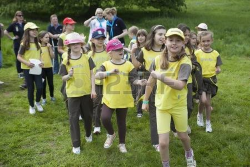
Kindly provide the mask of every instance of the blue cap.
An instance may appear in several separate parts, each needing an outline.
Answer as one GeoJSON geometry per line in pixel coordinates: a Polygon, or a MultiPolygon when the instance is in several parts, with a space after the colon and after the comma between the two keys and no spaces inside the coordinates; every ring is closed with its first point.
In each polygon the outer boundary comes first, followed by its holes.
{"type": "Polygon", "coordinates": [[[92,38],[96,38],[95,39],[102,37],[106,38],[105,34],[104,33],[105,30],[101,28],[98,29],[93,31],[92,34],[92,38]]]}

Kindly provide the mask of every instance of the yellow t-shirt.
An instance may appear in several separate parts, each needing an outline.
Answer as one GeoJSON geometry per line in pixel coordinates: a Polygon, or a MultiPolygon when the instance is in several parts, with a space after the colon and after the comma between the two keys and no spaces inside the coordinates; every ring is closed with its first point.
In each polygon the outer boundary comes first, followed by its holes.
{"type": "Polygon", "coordinates": [[[64,43],[66,39],[66,35],[68,35],[64,32],[65,33],[60,34],[59,38],[61,38],[63,42],[63,44],[62,48],[64,51],[65,52],[69,51],[68,50],[68,48],[65,44],[64,46],[64,43]]]}
{"type": "MultiPolygon", "coordinates": [[[[93,69],[93,73],[95,74],[97,69],[99,69],[104,62],[109,60],[110,58],[106,51],[98,52],[100,53],[96,52],[93,57],[92,55],[93,51],[90,51],[88,54],[89,58],[90,56],[94,62],[94,64],[97,66],[93,69]]],[[[103,80],[100,80],[96,79],[95,82],[96,85],[103,85],[103,80]]]]}
{"type": "MultiPolygon", "coordinates": [[[[159,80],[157,80],[157,87],[155,99],[155,105],[157,109],[164,110],[170,109],[176,107],[182,107],[187,105],[187,88],[186,84],[185,87],[181,90],[177,90],[172,88],[159,80]]],[[[164,70],[160,69],[160,56],[155,57],[155,71],[159,72],[170,78],[177,80],[178,80],[181,65],[186,65],[190,66],[189,76],[190,74],[192,65],[191,64],[191,60],[186,56],[185,56],[179,61],[173,62],[169,62],[169,66],[168,69],[164,70]]]]}
{"type": "MultiPolygon", "coordinates": [[[[41,49],[37,50],[37,48],[35,44],[36,43],[30,43],[30,46],[29,50],[25,50],[23,56],[23,58],[27,61],[29,61],[29,59],[36,59],[40,60],[41,58],[41,49]]],[[[22,63],[21,64],[21,69],[29,69],[31,68],[26,65],[27,64],[22,63]]],[[[23,43],[21,43],[21,47],[23,47],[23,43]]]]}
{"type": "Polygon", "coordinates": [[[67,71],[68,71],[73,67],[74,72],[72,78],[68,79],[66,83],[66,93],[68,97],[80,97],[82,96],[91,94],[91,80],[89,62],[89,56],[85,55],[87,54],[82,54],[80,58],[75,60],[74,59],[70,59],[69,61],[70,63],[68,66],[67,63],[68,59],[64,58],[62,63],[65,65],[67,71]]]}
{"type": "Polygon", "coordinates": [[[219,53],[215,50],[213,50],[210,52],[209,53],[205,52],[201,49],[200,49],[195,52],[195,53],[197,60],[197,62],[199,62],[202,68],[202,76],[206,78],[209,78],[215,75],[216,75],[216,70],[217,58],[219,57],[219,53]]]}
{"type": "Polygon", "coordinates": [[[49,48],[46,46],[42,46],[41,49],[41,58],[44,64],[43,68],[51,68],[52,67],[52,63],[50,55],[49,48]]]}
{"type": "Polygon", "coordinates": [[[102,64],[105,67],[106,71],[110,71],[114,69],[119,69],[119,74],[114,74],[109,76],[104,79],[103,84],[103,96],[102,103],[104,103],[110,108],[123,108],[134,107],[134,100],[132,95],[131,86],[129,82],[129,74],[134,68],[133,64],[131,62],[127,61],[126,61],[122,64],[118,65],[114,64],[110,61],[107,61],[102,64]]]}
{"type": "Polygon", "coordinates": [[[161,53],[162,55],[162,51],[156,52],[158,51],[148,50],[150,51],[146,50],[144,47],[141,49],[143,53],[143,57],[145,61],[145,69],[149,71],[149,69],[156,56],[160,55],[161,53]]]}

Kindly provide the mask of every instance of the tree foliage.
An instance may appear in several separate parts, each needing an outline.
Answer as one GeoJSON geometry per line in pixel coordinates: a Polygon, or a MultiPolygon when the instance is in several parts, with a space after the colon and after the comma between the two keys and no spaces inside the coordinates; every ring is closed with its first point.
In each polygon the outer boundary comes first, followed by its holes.
{"type": "Polygon", "coordinates": [[[17,10],[21,10],[25,12],[25,14],[35,14],[39,17],[42,17],[44,15],[49,15],[53,13],[57,13],[59,15],[65,15],[78,16],[82,14],[92,15],[97,7],[103,7],[101,8],[109,7],[128,8],[128,9],[132,7],[137,6],[140,10],[144,10],[148,7],[153,7],[159,10],[164,13],[168,13],[172,11],[181,11],[182,7],[186,7],[185,4],[185,0],[136,0],[138,1],[132,0],[75,0],[35,0],[37,1],[31,0],[1,0],[0,11],[2,15],[13,15],[17,10]]]}

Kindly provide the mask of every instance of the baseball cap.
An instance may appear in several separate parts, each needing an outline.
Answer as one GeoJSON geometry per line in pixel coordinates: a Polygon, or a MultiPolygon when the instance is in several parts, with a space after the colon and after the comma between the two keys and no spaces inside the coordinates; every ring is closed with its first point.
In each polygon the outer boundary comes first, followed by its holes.
{"type": "Polygon", "coordinates": [[[124,47],[123,46],[121,42],[117,39],[113,39],[109,41],[106,46],[106,50],[107,52],[120,49],[124,47]]]}
{"type": "Polygon", "coordinates": [[[203,23],[200,23],[199,25],[195,27],[196,29],[200,28],[206,30],[208,30],[208,28],[207,24],[203,23]]]}
{"type": "Polygon", "coordinates": [[[102,37],[106,38],[106,37],[104,33],[105,30],[103,28],[99,28],[95,30],[92,32],[92,38],[96,38],[95,39],[102,37]]]}
{"type": "Polygon", "coordinates": [[[84,37],[79,34],[80,33],[73,32],[67,35],[65,40],[64,43],[66,45],[77,43],[82,43],[83,45],[84,41],[84,37]]]}
{"type": "Polygon", "coordinates": [[[180,37],[184,40],[185,38],[183,33],[180,29],[176,28],[170,28],[165,35],[167,37],[174,35],[176,35],[180,37]]]}
{"type": "Polygon", "coordinates": [[[66,17],[63,21],[63,23],[64,25],[69,24],[75,24],[76,23],[72,18],[68,17],[66,17]]]}
{"type": "Polygon", "coordinates": [[[24,31],[28,29],[38,29],[39,27],[35,24],[31,22],[27,22],[24,27],[24,31]]]}

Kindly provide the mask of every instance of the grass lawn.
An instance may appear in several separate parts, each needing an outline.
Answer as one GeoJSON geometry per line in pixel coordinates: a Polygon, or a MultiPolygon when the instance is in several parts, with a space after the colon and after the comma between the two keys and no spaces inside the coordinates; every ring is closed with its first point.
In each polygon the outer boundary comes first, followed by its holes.
{"type": "MultiPolygon", "coordinates": [[[[105,130],[103,127],[101,135],[94,136],[92,143],[86,143],[84,137],[84,131],[82,125],[82,135],[81,154],[77,156],[71,153],[72,149],[69,131],[69,127],[68,116],[60,93],[61,77],[57,75],[54,76],[54,80],[56,103],[49,102],[45,107],[45,112],[32,115],[29,114],[28,109],[27,91],[20,90],[19,86],[24,80],[17,78],[14,62],[15,60],[11,41],[5,37],[2,40],[2,48],[4,59],[4,66],[0,71],[0,80],[5,82],[0,88],[0,166],[82,166],[86,167],[93,166],[107,166],[150,167],[161,166],[160,155],[153,148],[150,143],[149,122],[149,114],[145,112],[143,118],[137,119],[134,107],[129,110],[127,120],[127,128],[126,145],[128,150],[128,154],[121,154],[117,148],[118,142],[118,137],[110,149],[104,149],[103,144],[106,138],[105,130]]],[[[250,134],[249,130],[250,124],[249,82],[250,75],[249,71],[250,57],[249,23],[250,17],[249,12],[250,8],[247,0],[187,0],[187,11],[178,14],[174,17],[156,16],[144,16],[140,19],[126,20],[127,26],[137,25],[148,30],[152,26],[156,24],[164,24],[167,28],[174,27],[180,23],[185,23],[193,29],[201,22],[207,23],[209,28],[215,33],[213,48],[219,51],[223,60],[222,72],[218,77],[218,82],[219,90],[217,95],[213,100],[213,107],[212,118],[213,132],[208,134],[205,129],[197,126],[196,121],[197,106],[196,105],[189,123],[192,129],[191,137],[197,165],[203,167],[223,167],[227,166],[238,167],[250,167],[250,134]]],[[[171,135],[170,150],[171,166],[181,167],[186,165],[181,141],[171,135]]],[[[76,28],[76,32],[81,32],[88,33],[88,29],[79,24],[76,28]]],[[[5,29],[10,22],[11,18],[7,18],[0,17],[1,22],[5,23],[5,29]]],[[[33,20],[42,29],[46,29],[47,23],[33,20]]],[[[116,130],[115,118],[114,116],[113,122],[116,130]]]]}

